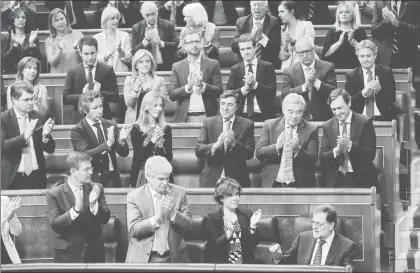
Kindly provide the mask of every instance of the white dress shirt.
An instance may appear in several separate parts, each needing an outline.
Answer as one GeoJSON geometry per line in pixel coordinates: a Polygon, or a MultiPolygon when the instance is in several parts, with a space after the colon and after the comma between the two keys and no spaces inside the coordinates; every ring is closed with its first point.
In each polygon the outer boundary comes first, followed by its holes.
{"type": "MultiPolygon", "coordinates": [[[[249,68],[248,64],[252,64],[253,73],[255,81],[255,82],[254,86],[250,87],[253,90],[250,90],[250,92],[258,87],[258,83],[256,80],[256,76],[258,60],[255,56],[254,59],[250,62],[244,62],[245,71],[245,75],[249,72],[249,68]]],[[[257,113],[261,113],[261,112],[256,96],[254,96],[254,112],[257,113]]],[[[244,109],[243,112],[246,113],[247,113],[247,99],[245,99],[244,109]]]]}
{"type": "MultiPolygon", "coordinates": [[[[366,87],[368,83],[368,74],[367,72],[368,70],[362,67],[363,73],[364,83],[364,87],[366,87]]],[[[381,114],[378,108],[377,109],[375,93],[373,94],[374,102],[374,116],[380,116],[381,114]]],[[[375,63],[372,68],[370,70],[372,73],[372,80],[375,80],[375,63]]],[[[363,115],[366,115],[366,104],[363,111],[363,115]]]]}
{"type": "MultiPolygon", "coordinates": [[[[74,195],[75,199],[76,198],[76,194],[82,194],[82,203],[83,201],[83,189],[81,185],[81,187],[77,187],[72,184],[70,181],[67,182],[74,195]]],[[[91,214],[97,215],[98,211],[98,202],[97,200],[93,206],[90,206],[90,211],[93,213],[91,214]]],[[[80,214],[75,211],[74,207],[73,206],[71,210],[70,208],[70,215],[72,220],[75,220],[80,214]]]]}
{"type": "MultiPolygon", "coordinates": [[[[266,47],[269,39],[268,38],[264,33],[262,33],[262,37],[258,42],[258,44],[260,44],[264,47],[266,47]]],[[[261,19],[260,20],[256,20],[253,16],[252,20],[253,18],[253,28],[256,28],[257,26],[256,22],[257,23],[258,22],[263,26],[264,26],[265,16],[261,19]]]]}
{"type": "MultiPolygon", "coordinates": [[[[302,63],[301,64],[304,74],[305,78],[305,82],[308,77],[308,73],[307,69],[308,67],[312,70],[315,71],[314,64],[315,66],[315,59],[309,66],[307,66],[302,63]]],[[[313,86],[318,91],[321,86],[321,82],[319,79],[315,78],[315,80],[313,86]]],[[[304,91],[308,91],[308,95],[310,101],[311,98],[311,91],[313,90],[308,90],[305,88],[305,84],[302,85],[302,90],[304,91]]]]}
{"type": "MultiPolygon", "coordinates": [[[[93,125],[97,122],[95,122],[86,117],[86,120],[92,129],[97,139],[98,139],[98,135],[97,128],[93,125]]],[[[114,170],[111,158],[109,153],[108,152],[109,164],[109,170],[112,171],[114,170]]],[[[103,125],[101,120],[100,119],[99,123],[102,130],[102,132],[104,136],[105,142],[107,138],[105,133],[104,130],[103,125]]],[[[119,128],[115,128],[116,131],[119,128]]],[[[105,151],[102,153],[106,153],[105,151]]],[[[119,140],[114,140],[117,141],[119,140]]],[[[111,148],[110,146],[109,148],[111,148]]]]}
{"type": "MultiPolygon", "coordinates": [[[[194,85],[191,90],[188,90],[187,85],[185,86],[185,90],[186,92],[191,94],[190,97],[190,102],[189,106],[188,113],[206,113],[205,108],[202,96],[202,92],[204,92],[206,86],[204,82],[203,81],[203,86],[201,90],[196,86],[194,85]]],[[[191,63],[188,57],[187,58],[190,74],[194,71],[201,71],[201,54],[194,63],[191,63]]]]}
{"type": "MultiPolygon", "coordinates": [[[[333,230],[332,234],[327,238],[326,237],[325,242],[322,246],[322,252],[321,265],[325,265],[325,262],[327,257],[335,235],[335,231],[333,230]]],[[[317,239],[314,247],[310,265],[313,265],[315,256],[317,250],[319,245],[320,239],[317,239]]]]}
{"type": "MultiPolygon", "coordinates": [[[[350,113],[346,120],[345,121],[346,123],[347,135],[350,136],[351,122],[352,114],[353,114],[351,110],[350,113]]],[[[352,161],[348,160],[348,172],[353,172],[353,168],[352,167],[351,162],[352,161]]],[[[342,126],[340,122],[339,123],[339,134],[341,137],[342,133],[342,126]]],[[[335,158],[338,156],[335,152],[335,149],[333,149],[333,153],[335,158]]],[[[351,149],[351,146],[348,150],[349,153],[351,149]]]]}
{"type": "MultiPolygon", "coordinates": [[[[156,212],[157,208],[157,203],[159,200],[157,197],[158,193],[151,188],[149,184],[147,185],[150,191],[150,193],[152,197],[153,202],[154,212],[156,212]]],[[[150,220],[151,226],[155,229],[159,228],[159,224],[155,218],[156,217],[151,217],[150,220]]],[[[153,242],[157,242],[157,238],[156,231],[154,234],[154,238],[153,242]]],[[[155,244],[153,243],[152,247],[152,251],[157,251],[156,248],[155,244]]],[[[165,250],[169,251],[169,245],[167,240],[167,249],[165,250]]],[[[172,221],[174,220],[172,216],[172,221]]]]}

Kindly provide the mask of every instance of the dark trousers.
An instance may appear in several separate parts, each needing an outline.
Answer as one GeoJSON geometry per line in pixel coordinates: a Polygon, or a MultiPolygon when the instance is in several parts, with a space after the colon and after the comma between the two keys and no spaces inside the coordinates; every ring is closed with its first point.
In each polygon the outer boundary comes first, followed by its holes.
{"type": "Polygon", "coordinates": [[[21,172],[16,173],[16,174],[13,181],[10,186],[9,189],[46,189],[47,185],[47,182],[45,177],[45,173],[41,171],[39,169],[34,171],[28,176],[24,173],[19,173],[21,172]]]}
{"type": "Polygon", "coordinates": [[[101,173],[99,173],[99,183],[103,185],[105,189],[106,188],[121,188],[122,186],[121,179],[119,174],[118,171],[114,170],[115,171],[109,171],[106,176],[101,173]]]}
{"type": "Polygon", "coordinates": [[[105,263],[105,255],[104,248],[103,244],[101,245],[94,244],[94,247],[91,246],[90,247],[88,243],[85,247],[84,263],[105,263]]]}
{"type": "Polygon", "coordinates": [[[171,256],[169,252],[164,253],[164,255],[161,255],[154,251],[151,251],[151,253],[149,259],[149,263],[171,263],[171,256]]]}
{"type": "Polygon", "coordinates": [[[290,187],[288,188],[293,187],[297,187],[297,184],[295,182],[287,184],[288,183],[277,182],[275,179],[272,186],[272,188],[279,188],[290,187]]]}
{"type": "Polygon", "coordinates": [[[354,178],[354,173],[352,172],[348,172],[345,174],[341,173],[343,172],[338,171],[338,176],[337,174],[336,182],[334,187],[339,188],[353,188],[357,187],[357,184],[354,178]]]}

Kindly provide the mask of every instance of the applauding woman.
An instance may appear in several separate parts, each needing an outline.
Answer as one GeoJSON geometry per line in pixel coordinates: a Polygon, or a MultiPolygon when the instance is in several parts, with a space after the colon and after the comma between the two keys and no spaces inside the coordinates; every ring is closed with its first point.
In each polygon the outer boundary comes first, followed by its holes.
{"type": "Polygon", "coordinates": [[[250,209],[242,209],[238,208],[240,201],[241,187],[235,179],[227,177],[221,177],[216,185],[214,199],[222,206],[218,211],[208,214],[204,220],[204,225],[206,230],[207,242],[206,262],[212,263],[250,264],[255,263],[254,258],[254,250],[257,244],[257,237],[256,233],[257,225],[261,218],[261,210],[257,210],[254,214],[250,209]]]}
{"type": "Polygon", "coordinates": [[[21,197],[15,197],[10,200],[8,196],[1,196],[1,264],[17,264],[21,263],[20,258],[10,234],[17,236],[22,233],[22,229],[21,224],[16,215],[15,212],[20,206],[21,202],[21,197]]]}
{"type": "Polygon", "coordinates": [[[98,42],[98,60],[107,64],[113,67],[115,72],[125,72],[129,71],[129,64],[131,60],[131,46],[129,34],[123,31],[117,30],[121,15],[117,8],[111,6],[104,9],[101,18],[101,27],[105,30],[93,36],[98,42]]]}
{"type": "Polygon", "coordinates": [[[147,183],[144,172],[144,165],[147,159],[152,156],[157,155],[163,156],[169,161],[171,161],[173,156],[172,149],[172,136],[171,127],[165,123],[164,108],[167,97],[166,93],[151,91],[145,95],[142,101],[140,109],[140,116],[136,123],[131,126],[131,139],[134,152],[130,180],[131,187],[139,187],[147,183]]]}

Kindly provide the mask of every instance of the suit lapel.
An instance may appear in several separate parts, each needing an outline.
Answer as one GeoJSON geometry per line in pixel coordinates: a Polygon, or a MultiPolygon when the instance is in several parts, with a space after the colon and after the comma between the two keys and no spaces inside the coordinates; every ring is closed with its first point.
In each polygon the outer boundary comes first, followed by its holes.
{"type": "Polygon", "coordinates": [[[298,62],[297,64],[296,62],[296,67],[295,71],[296,75],[296,79],[298,79],[298,82],[294,84],[296,85],[294,86],[301,85],[304,83],[305,83],[305,76],[302,66],[300,62],[298,62]]]}
{"type": "MultiPolygon", "coordinates": [[[[83,61],[80,65],[80,69],[76,70],[79,75],[75,78],[82,81],[82,84],[79,86],[83,87],[81,89],[81,91],[86,84],[87,82],[87,77],[84,66],[84,65],[83,61]]],[[[96,71],[97,73],[97,70],[96,71]]]]}
{"type": "Polygon", "coordinates": [[[350,140],[353,141],[355,136],[355,132],[356,133],[358,129],[359,123],[356,119],[355,113],[353,111],[352,116],[350,130],[350,140]]]}
{"type": "Polygon", "coordinates": [[[158,33],[159,36],[162,40],[164,36],[164,29],[165,27],[163,22],[159,19],[157,19],[158,33]]]}
{"type": "Polygon", "coordinates": [[[146,213],[146,217],[151,217],[155,214],[154,207],[153,199],[150,191],[147,184],[145,185],[144,185],[142,189],[139,193],[139,200],[145,200],[142,203],[145,209],[146,213]]]}
{"type": "MultiPolygon", "coordinates": [[[[238,77],[241,86],[245,84],[243,79],[245,75],[245,65],[243,61],[242,61],[239,66],[238,77]]],[[[256,80],[258,81],[258,77],[256,80]]]]}
{"type": "Polygon", "coordinates": [[[71,189],[69,185],[69,182],[67,178],[65,182],[64,181],[63,190],[65,195],[71,207],[75,205],[75,198],[74,194],[71,189]]]}
{"type": "MultiPolygon", "coordinates": [[[[251,33],[251,32],[253,28],[253,20],[254,20],[252,16],[253,15],[247,15],[249,16],[244,25],[246,25],[244,26],[248,25],[248,29],[247,33],[251,33]]],[[[244,29],[246,29],[245,26],[244,29]]]]}
{"type": "Polygon", "coordinates": [[[333,265],[333,262],[336,256],[340,249],[341,240],[340,239],[337,234],[335,234],[328,253],[325,261],[325,265],[333,265]]]}
{"type": "Polygon", "coordinates": [[[97,138],[91,127],[88,123],[85,117],[82,121],[82,126],[89,136],[90,140],[94,142],[94,146],[96,147],[99,146],[99,143],[97,138]]]}
{"type": "Polygon", "coordinates": [[[11,108],[9,111],[9,118],[11,125],[11,129],[14,130],[10,132],[10,136],[12,137],[16,137],[16,136],[20,135],[19,123],[18,122],[16,114],[14,108],[11,108]]]}
{"type": "Polygon", "coordinates": [[[311,237],[311,242],[310,246],[311,246],[306,253],[305,261],[305,265],[310,265],[313,253],[315,250],[316,239],[312,236],[311,237]]]}
{"type": "Polygon", "coordinates": [[[244,214],[242,214],[242,212],[238,209],[236,209],[236,213],[238,218],[239,226],[240,224],[241,234],[242,239],[245,232],[244,231],[248,229],[248,227],[246,219],[244,214]]]}
{"type": "MultiPolygon", "coordinates": [[[[108,124],[107,120],[103,119],[101,119],[102,123],[103,132],[105,140],[106,141],[108,140],[108,136],[107,132],[109,127],[111,127],[109,123],[108,124]]],[[[115,128],[116,131],[119,128],[115,128]]]]}
{"type": "MultiPolygon", "coordinates": [[[[222,116],[221,118],[220,114],[216,120],[215,127],[213,131],[215,132],[215,140],[216,142],[218,137],[223,131],[223,125],[222,116]]],[[[232,127],[233,129],[233,124],[232,127]]],[[[236,117],[235,118],[236,120],[236,117]]]]}
{"type": "MultiPolygon", "coordinates": [[[[364,87],[364,78],[363,69],[359,66],[356,71],[357,75],[357,90],[362,90],[364,87]]],[[[376,66],[375,64],[375,76],[376,74],[377,64],[376,66]]]]}
{"type": "Polygon", "coordinates": [[[262,77],[263,78],[262,76],[264,72],[264,70],[263,72],[264,66],[262,66],[260,61],[258,59],[257,64],[256,79],[256,81],[259,81],[257,82],[261,81],[262,77]]]}
{"type": "Polygon", "coordinates": [[[305,130],[306,124],[306,122],[302,119],[297,128],[297,132],[299,141],[301,144],[304,142],[303,135],[305,134],[301,133],[305,130]]]}
{"type": "Polygon", "coordinates": [[[330,143],[332,147],[335,147],[337,143],[337,136],[338,136],[340,131],[339,130],[339,123],[337,118],[335,116],[334,119],[332,121],[331,136],[330,143]]]}
{"type": "MultiPolygon", "coordinates": [[[[314,63],[315,73],[315,78],[320,79],[321,77],[322,70],[322,66],[320,64],[319,60],[316,60],[315,58],[315,65],[314,63]]],[[[302,71],[303,73],[303,70],[302,71]]]]}
{"type": "Polygon", "coordinates": [[[263,33],[265,34],[269,33],[271,26],[270,21],[270,17],[267,15],[265,15],[265,17],[263,25],[263,33]]]}
{"type": "Polygon", "coordinates": [[[100,82],[99,77],[101,77],[102,70],[102,66],[101,63],[97,62],[95,74],[95,81],[100,82]]]}
{"type": "Polygon", "coordinates": [[[286,119],[282,118],[278,121],[277,127],[275,133],[275,135],[273,137],[274,143],[276,143],[276,141],[279,135],[284,131],[285,127],[285,120],[286,119]]]}
{"type": "Polygon", "coordinates": [[[402,20],[402,19],[404,16],[404,14],[406,10],[407,1],[401,1],[400,8],[398,14],[398,19],[401,20],[402,20]]]}

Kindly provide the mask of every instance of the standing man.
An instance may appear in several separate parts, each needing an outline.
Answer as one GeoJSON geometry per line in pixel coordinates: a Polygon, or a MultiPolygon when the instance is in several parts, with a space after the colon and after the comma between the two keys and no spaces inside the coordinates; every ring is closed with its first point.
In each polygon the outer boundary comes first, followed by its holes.
{"type": "Polygon", "coordinates": [[[46,189],[47,185],[47,178],[45,164],[44,152],[51,154],[55,151],[55,142],[50,134],[55,124],[51,118],[45,120],[44,116],[33,110],[33,102],[34,91],[33,86],[27,82],[23,81],[18,81],[11,86],[10,96],[11,96],[13,107],[1,113],[1,157],[2,161],[1,174],[1,190],[16,189],[46,189]]]}
{"type": "Polygon", "coordinates": [[[306,105],[304,98],[300,95],[292,93],[285,97],[282,103],[282,109],[284,117],[265,121],[263,127],[255,153],[257,159],[265,163],[262,173],[263,180],[262,187],[316,187],[315,181],[314,166],[318,159],[318,151],[319,147],[318,134],[318,127],[302,119],[306,105]]]}
{"type": "Polygon", "coordinates": [[[202,172],[200,179],[200,187],[205,188],[210,188],[215,187],[216,183],[220,177],[230,177],[235,179],[240,183],[242,187],[251,187],[251,185],[246,160],[253,158],[255,148],[254,123],[247,119],[235,115],[239,105],[239,95],[232,91],[226,91],[220,97],[220,116],[211,117],[204,120],[203,124],[196,148],[195,153],[198,158],[206,158],[206,164],[202,172]]]}
{"type": "Polygon", "coordinates": [[[378,193],[380,190],[376,170],[373,161],[376,155],[376,135],[372,121],[369,117],[356,113],[351,110],[351,98],[348,92],[342,89],[334,89],[327,100],[335,116],[323,124],[323,131],[322,144],[319,159],[324,171],[326,183],[326,187],[347,188],[355,187],[368,188],[375,185],[378,193]]]}
{"type": "Polygon", "coordinates": [[[159,8],[158,10],[159,18],[171,21],[176,25],[174,26],[183,27],[186,25],[183,14],[183,8],[189,3],[193,1],[189,0],[187,1],[177,0],[171,0],[169,1],[158,1],[159,8]]]}
{"type": "Polygon", "coordinates": [[[102,185],[92,182],[91,178],[92,174],[91,156],[85,153],[75,152],[71,152],[67,159],[67,179],[58,184],[53,188],[46,192],[47,202],[47,215],[51,225],[52,230],[56,231],[55,246],[55,254],[54,259],[55,263],[105,263],[104,243],[101,237],[102,232],[101,225],[108,223],[110,216],[110,211],[107,205],[102,185]]]}
{"type": "Polygon", "coordinates": [[[145,1],[141,7],[141,13],[144,19],[136,24],[132,27],[132,55],[134,56],[139,49],[146,49],[150,51],[154,57],[155,60],[158,65],[157,69],[163,71],[168,71],[172,69],[175,54],[180,40],[177,37],[174,23],[170,21],[162,19],[158,19],[158,9],[155,3],[151,1],[145,1]]]}
{"type": "Polygon", "coordinates": [[[392,69],[375,63],[377,55],[377,47],[371,40],[364,40],[359,42],[355,49],[360,65],[346,74],[346,80],[345,89],[351,96],[351,108],[354,112],[365,115],[378,121],[390,121],[396,118],[396,113],[394,105],[396,98],[396,84],[394,78],[392,69]]]}
{"type": "Polygon", "coordinates": [[[276,95],[276,88],[277,84],[274,66],[270,63],[257,58],[255,52],[256,43],[252,38],[250,34],[242,34],[238,39],[238,45],[243,61],[237,64],[232,67],[227,85],[227,90],[233,90],[240,96],[240,104],[238,108],[238,114],[255,122],[262,122],[275,116],[274,100],[276,95]]]}
{"type": "Polygon", "coordinates": [[[92,156],[93,176],[93,181],[97,181],[105,187],[123,187],[118,169],[116,154],[117,153],[122,157],[128,156],[129,152],[129,148],[126,141],[128,136],[128,127],[121,130],[121,136],[119,133],[117,124],[113,121],[102,118],[103,114],[103,99],[100,93],[96,91],[88,91],[79,98],[79,108],[86,116],[77,124],[71,130],[70,135],[74,151],[84,152],[92,156]]]}
{"type": "Polygon", "coordinates": [[[306,110],[304,114],[304,118],[309,121],[325,121],[333,116],[331,110],[326,102],[331,91],[337,87],[334,64],[324,61],[315,59],[315,47],[313,41],[310,37],[305,36],[298,38],[295,45],[301,61],[293,64],[284,70],[284,82],[282,90],[282,96],[286,96],[290,93],[296,93],[303,96],[307,105],[306,110]]]}
{"type": "Polygon", "coordinates": [[[172,172],[172,167],[166,158],[159,156],[149,157],[145,164],[145,175],[148,183],[140,187],[129,192],[127,196],[127,221],[130,237],[130,241],[126,257],[126,263],[189,263],[189,259],[184,239],[182,234],[185,232],[190,232],[192,223],[191,214],[189,210],[187,196],[185,188],[169,183],[169,179],[172,172]]]}
{"type": "Polygon", "coordinates": [[[45,4],[51,11],[55,8],[59,8],[63,10],[66,14],[69,20],[69,23],[73,29],[88,29],[93,27],[88,24],[84,11],[89,8],[91,4],[91,0],[78,1],[68,0],[45,0],[45,4]]]}
{"type": "Polygon", "coordinates": [[[172,101],[177,101],[177,107],[174,122],[190,123],[194,122],[201,123],[207,117],[216,116],[218,104],[217,99],[223,91],[222,81],[219,62],[201,55],[202,47],[200,34],[193,29],[188,28],[184,33],[182,37],[185,50],[188,54],[186,58],[174,64],[172,68],[171,85],[169,92],[169,96],[172,101]]]}
{"type": "MultiPolygon", "coordinates": [[[[212,1],[200,0],[199,2],[204,6],[208,14],[209,21],[213,23],[218,26],[234,26],[238,18],[238,13],[236,9],[236,3],[240,1],[227,1],[219,0],[212,1]]],[[[250,2],[248,1],[241,1],[242,2],[250,2]]]]}

